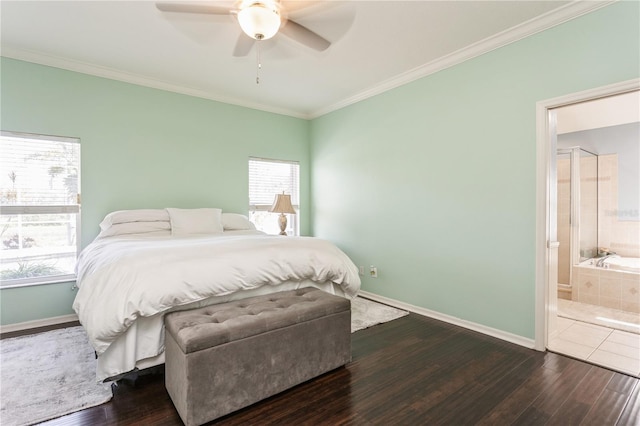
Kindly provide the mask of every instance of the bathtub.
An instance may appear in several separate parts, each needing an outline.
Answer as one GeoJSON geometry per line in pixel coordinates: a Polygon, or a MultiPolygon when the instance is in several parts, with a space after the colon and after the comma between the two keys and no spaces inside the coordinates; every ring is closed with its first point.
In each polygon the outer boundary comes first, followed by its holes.
{"type": "Polygon", "coordinates": [[[588,259],[572,267],[572,300],[579,302],[636,313],[640,313],[640,259],[613,256],[604,260],[602,268],[596,266],[599,259],[588,259]]]}
{"type": "Polygon", "coordinates": [[[640,273],[640,258],[629,258],[613,256],[604,260],[603,263],[605,268],[623,271],[629,272],[640,273]]]}

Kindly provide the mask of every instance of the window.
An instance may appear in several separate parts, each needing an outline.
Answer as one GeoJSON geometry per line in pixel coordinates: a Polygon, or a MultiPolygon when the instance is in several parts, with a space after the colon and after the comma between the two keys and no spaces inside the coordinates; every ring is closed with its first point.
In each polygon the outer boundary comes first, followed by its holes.
{"type": "MultiPolygon", "coordinates": [[[[256,225],[257,229],[270,234],[279,234],[280,230],[278,223],[278,214],[268,212],[274,201],[276,194],[283,193],[291,195],[291,200],[294,210],[299,214],[299,163],[295,162],[263,159],[257,158],[249,158],[249,218],[256,225]]],[[[287,214],[287,235],[299,235],[299,227],[298,214],[287,214]]]]}
{"type": "Polygon", "coordinates": [[[0,284],[1,288],[75,280],[74,269],[79,246],[80,212],[79,200],[80,186],[80,144],[78,139],[2,132],[0,136],[0,284]]]}

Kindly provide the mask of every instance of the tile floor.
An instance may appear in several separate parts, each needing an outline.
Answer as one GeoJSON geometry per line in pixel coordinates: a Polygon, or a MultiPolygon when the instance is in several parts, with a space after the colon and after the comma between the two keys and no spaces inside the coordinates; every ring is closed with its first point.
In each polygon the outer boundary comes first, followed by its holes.
{"type": "Polygon", "coordinates": [[[640,378],[640,334],[632,333],[602,326],[583,322],[568,318],[558,317],[557,322],[558,326],[557,333],[549,340],[548,345],[549,350],[563,354],[640,378]]]}

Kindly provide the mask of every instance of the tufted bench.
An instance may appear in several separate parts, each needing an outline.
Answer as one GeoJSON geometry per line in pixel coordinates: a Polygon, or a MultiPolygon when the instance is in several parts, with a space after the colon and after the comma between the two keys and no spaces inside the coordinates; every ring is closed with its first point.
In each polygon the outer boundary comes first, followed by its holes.
{"type": "Polygon", "coordinates": [[[183,422],[188,425],[202,424],[264,399],[347,363],[351,360],[350,301],[313,288],[306,288],[260,296],[191,310],[170,313],[165,316],[165,378],[167,390],[183,422]]]}

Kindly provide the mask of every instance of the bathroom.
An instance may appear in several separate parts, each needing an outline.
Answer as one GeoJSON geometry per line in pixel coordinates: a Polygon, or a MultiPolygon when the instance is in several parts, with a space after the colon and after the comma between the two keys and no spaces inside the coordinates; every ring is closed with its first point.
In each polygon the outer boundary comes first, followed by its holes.
{"type": "Polygon", "coordinates": [[[639,91],[563,107],[557,109],[557,152],[556,165],[557,197],[558,269],[557,282],[559,333],[550,340],[550,349],[583,359],[637,376],[640,374],[640,132],[639,91]]]}

